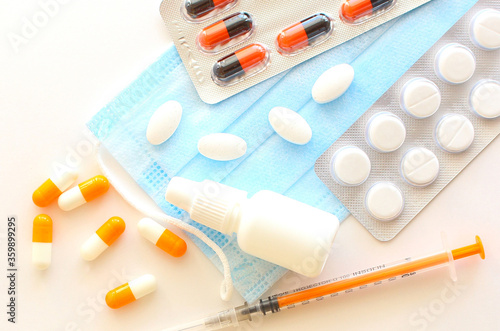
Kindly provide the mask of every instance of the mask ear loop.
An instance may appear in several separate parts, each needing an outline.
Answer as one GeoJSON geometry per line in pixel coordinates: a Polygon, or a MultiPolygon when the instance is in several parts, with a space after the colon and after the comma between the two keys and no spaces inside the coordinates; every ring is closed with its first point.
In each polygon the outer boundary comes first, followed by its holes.
{"type": "Polygon", "coordinates": [[[129,190],[125,189],[123,184],[113,172],[108,167],[105,163],[102,157],[102,150],[100,142],[96,144],[97,150],[96,154],[97,158],[97,162],[102,172],[107,178],[111,184],[124,200],[141,213],[153,219],[158,221],[160,220],[175,226],[196,236],[211,248],[217,255],[222,263],[223,269],[224,279],[220,287],[220,295],[223,301],[229,301],[233,292],[233,285],[229,263],[225,254],[220,247],[216,244],[201,231],[198,229],[180,220],[161,212],[152,210],[143,204],[134,201],[132,194],[129,190]]]}

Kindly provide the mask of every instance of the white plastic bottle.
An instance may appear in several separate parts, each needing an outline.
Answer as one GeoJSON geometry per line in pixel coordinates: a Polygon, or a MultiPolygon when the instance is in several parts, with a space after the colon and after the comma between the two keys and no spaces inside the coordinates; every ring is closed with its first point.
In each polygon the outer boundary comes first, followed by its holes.
{"type": "Polygon", "coordinates": [[[310,277],[318,276],[321,272],[328,256],[339,225],[338,219],[331,214],[271,191],[264,190],[257,193],[251,198],[247,198],[247,192],[208,180],[197,182],[175,176],[170,182],[166,192],[166,200],[176,206],[188,212],[193,220],[225,234],[237,233],[237,237],[239,245],[243,251],[301,274],[310,277]]]}

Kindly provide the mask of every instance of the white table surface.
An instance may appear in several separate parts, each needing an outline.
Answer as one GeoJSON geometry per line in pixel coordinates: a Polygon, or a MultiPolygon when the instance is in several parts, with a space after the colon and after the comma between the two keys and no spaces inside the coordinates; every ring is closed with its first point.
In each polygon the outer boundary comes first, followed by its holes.
{"type": "MultiPolygon", "coordinates": [[[[47,178],[58,164],[75,163],[80,167],[79,182],[100,172],[93,156],[75,157],[74,150],[88,144],[84,131],[85,123],[169,47],[170,41],[159,15],[159,0],[127,1],[59,1],[51,7],[52,17],[43,20],[41,3],[52,3],[56,0],[2,1],[0,5],[0,272],[0,330],[156,330],[182,323],[244,302],[237,293],[230,303],[221,302],[218,291],[222,276],[182,232],[172,229],[188,242],[189,250],[183,258],[175,259],[155,248],[137,234],[136,223],[143,216],[131,207],[112,189],[103,197],[74,211],[62,213],[55,204],[39,209],[30,201],[33,190],[47,178]],[[79,247],[105,220],[114,215],[122,216],[128,224],[124,236],[96,261],[88,263],[79,258],[79,247]],[[108,290],[144,273],[155,274],[159,281],[157,292],[119,310],[110,310],[102,300],[108,290]],[[53,264],[48,270],[41,272],[31,266],[31,233],[33,217],[40,213],[50,214],[54,221],[53,264]],[[18,224],[17,324],[7,323],[7,299],[6,224],[8,215],[16,215],[18,224]],[[14,34],[21,35],[25,22],[37,19],[42,26],[22,40],[16,49],[9,40],[14,34]]],[[[477,257],[457,261],[458,284],[451,283],[445,269],[428,272],[410,279],[362,291],[266,317],[244,326],[246,330],[500,330],[500,288],[498,284],[500,269],[500,139],[488,147],[391,242],[378,242],[355,219],[349,218],[342,224],[330,258],[320,280],[381,263],[441,250],[440,232],[445,231],[453,248],[472,243],[476,233],[483,239],[487,257],[484,262],[477,257]]],[[[314,282],[290,273],[272,289],[270,294],[314,282]]]]}

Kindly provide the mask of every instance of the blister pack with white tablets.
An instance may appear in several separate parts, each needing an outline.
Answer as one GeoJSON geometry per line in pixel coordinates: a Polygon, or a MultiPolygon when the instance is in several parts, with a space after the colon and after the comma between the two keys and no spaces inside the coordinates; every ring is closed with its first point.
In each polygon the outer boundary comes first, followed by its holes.
{"type": "Polygon", "coordinates": [[[217,103],[262,81],[289,69],[323,52],[347,41],[430,1],[431,0],[321,0],[315,1],[291,0],[286,2],[272,1],[237,0],[163,0],[160,10],[163,19],[193,83],[202,100],[210,104],[217,103]]]}
{"type": "Polygon", "coordinates": [[[315,170],[319,177],[357,219],[379,240],[386,241],[393,238],[456,176],[500,133],[500,3],[492,0],[485,0],[478,3],[421,58],[349,129],[316,161],[315,170]]]}

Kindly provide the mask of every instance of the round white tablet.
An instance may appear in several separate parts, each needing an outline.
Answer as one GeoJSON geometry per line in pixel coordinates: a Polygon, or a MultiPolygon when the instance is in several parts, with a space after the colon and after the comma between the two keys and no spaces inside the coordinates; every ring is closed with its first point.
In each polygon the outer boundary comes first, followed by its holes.
{"type": "Polygon", "coordinates": [[[439,162],[435,154],[426,148],[420,147],[416,147],[407,151],[404,155],[401,162],[400,169],[401,174],[404,180],[411,185],[420,187],[427,186],[434,182],[438,176],[439,172],[439,162]]]}
{"type": "Polygon", "coordinates": [[[469,102],[472,112],[480,117],[488,119],[492,119],[496,118],[500,116],[500,82],[492,80],[481,80],[475,85],[471,91],[469,98],[469,102]]]}
{"type": "Polygon", "coordinates": [[[424,78],[414,78],[407,82],[403,87],[401,91],[401,97],[400,101],[401,107],[407,114],[418,119],[430,117],[439,109],[441,102],[441,94],[439,89],[436,84],[429,80],[424,78]]]}
{"type": "Polygon", "coordinates": [[[445,82],[452,84],[460,84],[466,82],[473,76],[476,66],[476,60],[474,55],[470,49],[458,43],[452,43],[443,47],[437,54],[435,60],[435,66],[434,68],[437,76],[445,82]]]}
{"type": "Polygon", "coordinates": [[[389,182],[378,182],[371,187],[366,194],[365,199],[365,207],[368,213],[377,220],[384,221],[391,221],[398,217],[404,209],[404,199],[401,190],[395,185],[389,182]]]}
{"type": "Polygon", "coordinates": [[[493,50],[500,49],[500,11],[492,9],[484,9],[476,14],[471,21],[470,28],[470,37],[472,42],[478,47],[487,50],[493,50]]]}
{"type": "Polygon", "coordinates": [[[474,128],[469,119],[462,115],[456,114],[447,114],[442,117],[436,126],[434,135],[437,143],[444,151],[451,153],[459,153],[468,149],[474,140],[474,128]]]}
{"type": "Polygon", "coordinates": [[[354,146],[347,146],[340,149],[333,155],[330,166],[330,171],[332,176],[340,185],[347,186],[354,186],[361,185],[369,177],[371,169],[371,163],[369,158],[366,153],[359,148],[354,146]]]}
{"type": "Polygon", "coordinates": [[[386,112],[380,112],[373,115],[367,123],[366,132],[366,139],[368,144],[377,151],[385,153],[395,151],[404,143],[406,136],[406,131],[405,126],[401,119],[392,113],[386,112]]]}

